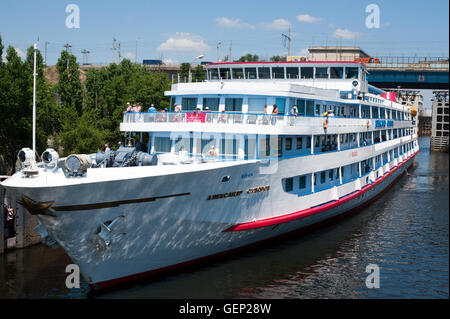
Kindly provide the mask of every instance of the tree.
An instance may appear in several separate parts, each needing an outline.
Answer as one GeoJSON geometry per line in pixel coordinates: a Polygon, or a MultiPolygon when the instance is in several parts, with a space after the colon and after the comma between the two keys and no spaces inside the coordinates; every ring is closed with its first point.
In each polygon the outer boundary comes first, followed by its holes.
{"type": "Polygon", "coordinates": [[[259,61],[259,57],[257,55],[253,55],[249,53],[250,54],[245,55],[241,57],[237,60],[234,62],[255,62],[259,61]]]}
{"type": "Polygon", "coordinates": [[[269,59],[272,61],[286,61],[286,57],[284,56],[273,56],[269,59]]]}
{"type": "Polygon", "coordinates": [[[6,163],[7,169],[10,173],[14,165],[16,156],[19,150],[23,147],[32,147],[32,138],[31,134],[32,128],[32,82],[24,63],[23,63],[13,47],[9,46],[6,52],[6,58],[7,62],[0,65],[0,154],[2,154],[6,163]]]}
{"type": "Polygon", "coordinates": [[[206,69],[205,71],[202,65],[197,65],[193,72],[193,79],[191,79],[195,82],[200,82],[204,80],[205,80],[206,76],[206,69]]]}
{"type": "Polygon", "coordinates": [[[66,108],[74,108],[79,116],[82,114],[83,100],[83,95],[81,83],[80,79],[79,66],[74,55],[70,54],[66,51],[62,51],[61,56],[58,60],[56,66],[59,76],[59,80],[57,86],[57,91],[60,97],[61,104],[66,108]]]}
{"type": "Polygon", "coordinates": [[[192,66],[188,63],[182,63],[180,67],[180,76],[182,80],[190,78],[189,77],[189,71],[191,67],[192,66]]]}

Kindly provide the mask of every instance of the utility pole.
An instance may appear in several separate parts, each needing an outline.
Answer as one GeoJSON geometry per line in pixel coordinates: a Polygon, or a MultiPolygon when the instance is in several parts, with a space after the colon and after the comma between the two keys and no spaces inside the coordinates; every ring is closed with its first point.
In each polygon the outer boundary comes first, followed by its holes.
{"type": "Polygon", "coordinates": [[[68,43],[63,46],[66,48],[66,52],[69,53],[71,53],[69,51],[72,46],[68,43]]]}
{"type": "Polygon", "coordinates": [[[289,24],[288,35],[282,34],[282,37],[284,41],[284,46],[286,47],[286,42],[287,40],[288,56],[290,56],[291,39],[291,31],[290,26],[289,24]]]}
{"type": "Polygon", "coordinates": [[[88,64],[88,59],[87,54],[88,54],[91,52],[85,49],[82,51],[80,52],[84,55],[83,58],[83,64],[86,65],[88,64]]]}
{"type": "Polygon", "coordinates": [[[217,41],[216,52],[216,62],[219,62],[219,47],[221,44],[220,40],[218,43],[217,41]]]}
{"type": "Polygon", "coordinates": [[[50,43],[47,41],[45,41],[45,61],[44,63],[47,67],[47,45],[50,43]]]}
{"type": "Polygon", "coordinates": [[[121,55],[121,43],[119,41],[118,47],[119,59],[119,63],[120,65],[121,55]]]}
{"type": "Polygon", "coordinates": [[[135,64],[137,64],[138,58],[138,39],[140,38],[136,37],[136,49],[135,60],[135,64]]]}
{"type": "Polygon", "coordinates": [[[115,62],[115,57],[116,43],[116,39],[113,37],[112,49],[113,53],[113,65],[115,62]]]}

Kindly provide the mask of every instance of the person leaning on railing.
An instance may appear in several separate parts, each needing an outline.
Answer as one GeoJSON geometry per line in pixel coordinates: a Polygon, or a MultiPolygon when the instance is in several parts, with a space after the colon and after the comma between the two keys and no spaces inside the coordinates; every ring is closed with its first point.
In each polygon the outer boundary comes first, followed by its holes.
{"type": "Polygon", "coordinates": [[[227,113],[226,115],[225,110],[222,110],[222,112],[219,117],[218,122],[221,123],[227,123],[227,113]]]}
{"type": "Polygon", "coordinates": [[[276,123],[278,112],[279,114],[278,108],[276,104],[273,105],[272,116],[272,120],[271,118],[272,125],[275,125],[276,123]]]}
{"type": "Polygon", "coordinates": [[[173,117],[172,121],[175,122],[181,122],[182,117],[181,113],[181,109],[176,103],[174,106],[174,110],[176,114],[173,117]]]}

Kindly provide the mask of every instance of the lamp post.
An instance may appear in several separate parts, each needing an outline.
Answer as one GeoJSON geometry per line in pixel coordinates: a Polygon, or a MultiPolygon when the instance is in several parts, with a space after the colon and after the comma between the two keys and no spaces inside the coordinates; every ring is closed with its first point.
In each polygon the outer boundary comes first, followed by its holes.
{"type": "Polygon", "coordinates": [[[191,69],[192,63],[194,63],[194,61],[202,59],[204,56],[205,55],[201,55],[197,56],[195,59],[194,58],[191,62],[189,66],[189,82],[193,81],[192,80],[192,76],[191,69]]]}

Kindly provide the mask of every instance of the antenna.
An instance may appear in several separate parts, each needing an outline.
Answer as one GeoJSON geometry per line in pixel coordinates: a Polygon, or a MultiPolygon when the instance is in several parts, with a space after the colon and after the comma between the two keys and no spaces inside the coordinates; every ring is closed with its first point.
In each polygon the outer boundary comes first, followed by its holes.
{"type": "Polygon", "coordinates": [[[112,49],[113,53],[113,65],[115,62],[115,57],[116,43],[116,39],[113,37],[112,49]]]}
{"type": "Polygon", "coordinates": [[[217,42],[216,51],[216,62],[219,62],[219,47],[221,44],[221,42],[219,41],[217,42]]]}
{"type": "Polygon", "coordinates": [[[118,48],[119,59],[119,63],[120,65],[121,55],[121,44],[119,41],[118,48]]]}
{"type": "Polygon", "coordinates": [[[138,39],[140,38],[136,37],[136,49],[135,60],[135,64],[137,64],[138,58],[138,39]]]}
{"type": "Polygon", "coordinates": [[[47,45],[50,43],[47,41],[45,41],[45,61],[44,63],[47,67],[47,45]]]}
{"type": "Polygon", "coordinates": [[[36,75],[37,77],[36,68],[36,59],[38,44],[39,39],[34,45],[34,56],[33,77],[33,115],[32,132],[33,136],[32,137],[33,157],[35,157],[36,151],[36,75]]]}
{"type": "Polygon", "coordinates": [[[88,64],[88,59],[87,54],[88,54],[91,52],[85,49],[82,51],[81,52],[83,55],[83,64],[86,65],[88,64]]]}
{"type": "Polygon", "coordinates": [[[69,53],[70,53],[70,49],[72,46],[68,43],[67,43],[63,46],[66,48],[66,52],[69,53]]]}
{"type": "Polygon", "coordinates": [[[286,41],[287,43],[288,52],[287,56],[290,56],[291,39],[291,31],[290,26],[289,24],[288,35],[282,34],[283,44],[284,47],[286,47],[286,41]]]}

